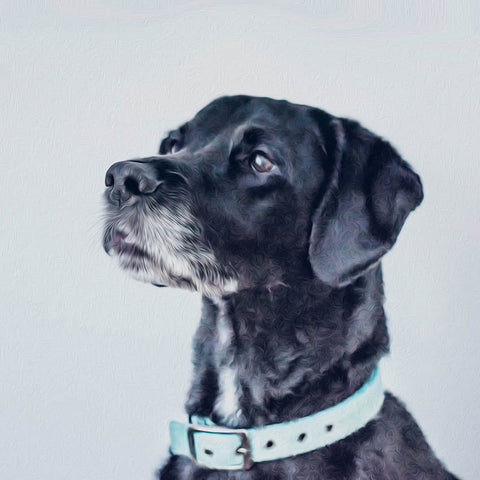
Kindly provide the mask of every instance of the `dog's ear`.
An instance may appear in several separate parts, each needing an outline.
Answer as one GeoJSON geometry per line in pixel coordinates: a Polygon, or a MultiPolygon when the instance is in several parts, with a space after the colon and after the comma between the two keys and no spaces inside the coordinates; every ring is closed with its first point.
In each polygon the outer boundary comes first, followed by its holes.
{"type": "Polygon", "coordinates": [[[350,120],[328,117],[320,112],[326,155],[327,178],[320,201],[313,214],[309,251],[309,256],[313,271],[322,281],[334,287],[341,287],[350,283],[375,264],[394,244],[408,214],[420,204],[423,198],[422,184],[419,177],[389,143],[350,120]]]}

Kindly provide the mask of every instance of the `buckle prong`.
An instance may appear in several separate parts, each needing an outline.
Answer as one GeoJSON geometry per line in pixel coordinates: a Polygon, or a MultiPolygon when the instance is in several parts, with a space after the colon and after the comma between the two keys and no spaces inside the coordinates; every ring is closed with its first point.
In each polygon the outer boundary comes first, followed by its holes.
{"type": "Polygon", "coordinates": [[[233,429],[217,426],[212,426],[194,425],[190,424],[187,430],[188,438],[188,442],[191,458],[201,465],[197,458],[194,437],[194,433],[199,432],[228,435],[238,435],[240,438],[241,444],[234,452],[243,456],[243,464],[232,466],[217,466],[214,468],[225,470],[249,470],[254,464],[251,454],[251,447],[247,431],[243,429],[233,429]]]}

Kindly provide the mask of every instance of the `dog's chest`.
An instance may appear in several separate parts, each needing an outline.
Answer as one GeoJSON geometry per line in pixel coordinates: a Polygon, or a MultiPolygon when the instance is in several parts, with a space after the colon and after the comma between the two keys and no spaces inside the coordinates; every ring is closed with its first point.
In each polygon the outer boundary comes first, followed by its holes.
{"type": "Polygon", "coordinates": [[[291,393],[293,388],[303,381],[304,375],[303,369],[293,368],[292,364],[301,356],[297,346],[292,345],[291,339],[294,334],[281,334],[275,331],[272,324],[258,328],[262,313],[261,309],[252,307],[248,309],[249,316],[231,312],[227,303],[221,299],[215,301],[216,311],[209,329],[208,341],[211,345],[212,358],[218,387],[217,395],[213,402],[212,415],[215,421],[232,428],[237,428],[245,423],[252,415],[261,416],[263,421],[272,421],[265,404],[273,397],[279,399],[291,393]]]}
{"type": "Polygon", "coordinates": [[[241,387],[238,375],[238,369],[235,360],[235,343],[234,332],[232,322],[228,315],[225,304],[221,299],[217,303],[218,309],[214,339],[214,360],[217,371],[218,385],[218,395],[215,401],[213,411],[223,423],[232,427],[238,426],[240,422],[242,414],[240,405],[241,387]]]}

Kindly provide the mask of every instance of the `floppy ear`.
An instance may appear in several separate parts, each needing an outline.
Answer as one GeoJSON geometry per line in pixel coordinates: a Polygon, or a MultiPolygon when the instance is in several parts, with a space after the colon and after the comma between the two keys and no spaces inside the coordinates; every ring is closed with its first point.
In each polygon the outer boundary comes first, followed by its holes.
{"type": "Polygon", "coordinates": [[[377,263],[382,256],[392,247],[408,214],[420,204],[423,198],[422,184],[419,177],[389,143],[365,129],[355,122],[344,119],[330,119],[325,136],[329,174],[326,187],[320,203],[313,214],[309,251],[309,256],[313,271],[322,281],[334,287],[341,287],[347,285],[377,263]]]}

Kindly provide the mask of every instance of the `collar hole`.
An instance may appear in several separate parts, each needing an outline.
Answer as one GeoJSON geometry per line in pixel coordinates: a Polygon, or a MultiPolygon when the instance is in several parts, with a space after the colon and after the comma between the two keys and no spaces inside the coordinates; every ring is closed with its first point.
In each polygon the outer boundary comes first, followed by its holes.
{"type": "Polygon", "coordinates": [[[274,442],[271,440],[267,441],[267,442],[265,446],[267,448],[272,448],[274,446],[274,442]]]}
{"type": "Polygon", "coordinates": [[[213,453],[213,451],[209,449],[205,449],[204,452],[206,455],[213,456],[214,451],[213,453]]]}
{"type": "Polygon", "coordinates": [[[332,431],[333,427],[333,426],[334,425],[330,424],[326,426],[326,431],[328,432],[332,431]]]}
{"type": "Polygon", "coordinates": [[[300,442],[303,442],[305,439],[307,435],[305,434],[307,433],[302,433],[298,436],[297,440],[300,442]]]}

